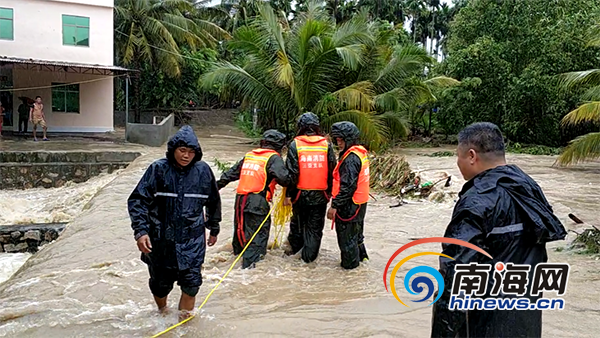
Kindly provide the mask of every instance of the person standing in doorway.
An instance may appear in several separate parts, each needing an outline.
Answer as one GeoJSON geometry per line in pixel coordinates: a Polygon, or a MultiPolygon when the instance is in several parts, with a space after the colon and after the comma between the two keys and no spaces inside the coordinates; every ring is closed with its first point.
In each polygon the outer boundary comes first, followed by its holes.
{"type": "Polygon", "coordinates": [[[202,283],[201,269],[205,258],[206,245],[213,246],[216,242],[220,231],[221,211],[221,200],[214,175],[208,164],[202,161],[202,150],[193,129],[189,126],[184,126],[168,141],[166,158],[160,159],[151,164],[128,199],[128,208],[135,240],[140,251],[142,261],[148,265],[150,278],[149,286],[160,312],[165,312],[167,308],[167,299],[176,280],[182,292],[179,304],[180,320],[189,316],[195,305],[195,298],[202,283]],[[207,229],[210,236],[207,241],[206,236],[207,229]]]}
{"type": "Polygon", "coordinates": [[[34,104],[30,111],[30,120],[33,124],[33,133],[34,141],[37,141],[36,132],[38,124],[43,128],[43,140],[48,142],[47,133],[47,127],[45,118],[44,109],[41,96],[37,96],[34,104]]]}
{"type": "Polygon", "coordinates": [[[368,257],[364,243],[364,223],[370,191],[369,184],[370,180],[369,165],[369,160],[367,156],[367,150],[362,146],[358,144],[360,133],[359,129],[353,123],[345,121],[332,124],[330,135],[336,142],[340,150],[339,161],[333,172],[332,204],[327,214],[328,219],[334,220],[338,243],[341,253],[341,266],[345,269],[353,269],[359,266],[360,261],[367,261],[368,257]]]}
{"type": "Polygon", "coordinates": [[[21,100],[23,102],[19,105],[18,110],[19,119],[18,122],[18,129],[19,133],[26,133],[28,129],[28,126],[29,114],[31,110],[31,106],[30,106],[28,101],[31,100],[26,97],[21,97],[21,100]]]}
{"type": "MultiPolygon", "coordinates": [[[[542,337],[542,310],[495,309],[491,310],[480,308],[464,312],[450,307],[452,289],[457,264],[477,263],[494,265],[498,262],[530,265],[526,295],[520,296],[502,293],[497,296],[507,300],[521,297],[533,304],[542,296],[534,296],[530,294],[535,266],[548,260],[546,243],[564,239],[567,233],[561,222],[554,214],[539,185],[516,165],[506,164],[505,147],[501,130],[494,124],[486,122],[471,124],[458,134],[457,165],[466,182],[462,187],[449,224],[443,237],[466,241],[487,251],[493,260],[476,251],[459,245],[442,244],[444,257],[439,258],[440,273],[444,279],[444,288],[438,301],[433,305],[431,337],[496,337],[500,338],[517,337],[542,337]]],[[[489,297],[494,287],[494,279],[490,275],[485,298],[489,297]]]]}
{"type": "Polygon", "coordinates": [[[285,253],[292,255],[302,250],[301,259],[307,263],[314,261],[318,257],[322,239],[328,202],[331,194],[333,179],[333,173],[337,160],[332,146],[325,137],[321,136],[320,119],[314,114],[309,112],[301,115],[297,123],[298,135],[291,143],[287,154],[286,165],[293,183],[287,188],[285,205],[293,205],[288,239],[291,249],[285,253]]]}

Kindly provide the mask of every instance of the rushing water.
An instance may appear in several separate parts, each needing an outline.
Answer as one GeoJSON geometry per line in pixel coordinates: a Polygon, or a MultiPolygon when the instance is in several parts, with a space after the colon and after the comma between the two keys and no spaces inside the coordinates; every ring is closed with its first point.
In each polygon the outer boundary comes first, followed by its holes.
{"type": "MultiPolygon", "coordinates": [[[[163,337],[304,337],[319,336],[342,337],[428,337],[432,310],[424,303],[409,303],[410,307],[402,306],[384,289],[382,275],[387,260],[397,248],[413,239],[442,235],[453,208],[452,197],[443,203],[415,202],[396,208],[389,208],[396,200],[380,196],[369,204],[365,233],[370,261],[351,272],[339,268],[339,253],[334,232],[326,225],[320,258],[315,262],[305,265],[297,257],[286,257],[280,249],[270,251],[265,260],[252,270],[234,269],[201,311],[198,317],[163,337]]],[[[0,286],[0,336],[39,337],[139,337],[150,336],[177,322],[175,312],[163,318],[157,314],[148,287],[148,271],[141,261],[130,229],[125,200],[149,163],[164,154],[164,149],[141,157],[98,192],[89,205],[69,226],[58,241],[49,245],[32,257],[12,279],[0,286]]],[[[544,337],[595,337],[600,330],[600,263],[592,257],[554,251],[558,247],[565,247],[566,241],[549,245],[550,260],[568,261],[572,268],[566,298],[567,310],[544,312],[544,337]]],[[[579,169],[551,169],[552,157],[509,156],[509,161],[519,165],[537,179],[560,218],[569,229],[580,230],[566,217],[570,211],[589,223],[600,224],[597,206],[600,201],[600,164],[591,164],[579,169]]],[[[224,247],[231,239],[235,184],[222,189],[223,215],[222,230],[216,247],[208,248],[203,274],[204,282],[198,297],[198,305],[235,259],[224,247]]],[[[455,184],[446,189],[456,193],[463,183],[453,158],[420,157],[419,153],[437,151],[433,149],[405,151],[413,169],[444,171],[452,175],[455,184]]],[[[206,160],[235,161],[249,148],[230,140],[201,138],[206,160]]],[[[421,264],[436,264],[435,257],[419,257],[410,261],[402,271],[421,264]]],[[[440,251],[439,244],[408,249],[407,255],[422,250],[440,251]]],[[[176,286],[168,303],[174,309],[180,293],[176,286]]],[[[411,299],[407,292],[398,287],[400,298],[411,299]]]]}
{"type": "Polygon", "coordinates": [[[9,279],[12,274],[13,274],[31,257],[31,253],[13,253],[9,254],[5,253],[0,253],[0,284],[9,279]]]}
{"type": "MultiPolygon", "coordinates": [[[[79,184],[68,182],[63,187],[47,189],[41,188],[22,190],[0,190],[0,225],[66,222],[73,220],[100,189],[117,176],[117,171],[110,174],[104,174],[94,177],[87,181],[79,184]]],[[[27,253],[0,253],[0,284],[8,279],[13,274],[30,258],[31,254],[27,253]]]]}
{"type": "Polygon", "coordinates": [[[80,213],[87,202],[89,202],[98,191],[117,176],[117,171],[110,174],[104,174],[94,177],[83,183],[78,183],[68,182],[60,188],[52,188],[48,189],[40,188],[21,190],[0,190],[0,225],[43,223],[68,222],[72,220],[80,213]]]}

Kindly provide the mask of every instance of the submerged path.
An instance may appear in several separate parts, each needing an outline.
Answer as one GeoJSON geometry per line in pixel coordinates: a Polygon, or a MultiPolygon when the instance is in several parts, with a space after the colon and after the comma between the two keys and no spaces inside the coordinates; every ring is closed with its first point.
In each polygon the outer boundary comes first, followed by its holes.
{"type": "MultiPolygon", "coordinates": [[[[207,303],[201,315],[166,337],[264,337],[275,336],[298,337],[321,336],[344,337],[428,337],[432,309],[423,303],[410,303],[410,309],[400,304],[383,288],[382,275],[387,260],[397,248],[415,238],[442,236],[453,209],[453,200],[438,204],[424,202],[389,208],[395,201],[389,198],[380,197],[369,205],[365,234],[371,260],[356,270],[344,272],[339,266],[339,252],[334,234],[327,225],[320,257],[315,263],[305,264],[296,257],[286,257],[281,250],[270,251],[265,260],[253,270],[235,269],[207,303]]],[[[0,287],[0,336],[43,337],[146,337],[162,330],[176,321],[175,315],[164,318],[157,316],[147,285],[148,274],[133,240],[126,208],[126,199],[148,165],[154,160],[164,155],[165,149],[156,149],[138,159],[96,194],[80,215],[68,225],[61,238],[34,255],[18,273],[0,287]]],[[[595,337],[600,330],[600,293],[599,262],[592,257],[554,251],[567,243],[563,242],[549,245],[550,260],[571,263],[572,271],[566,297],[566,310],[544,312],[544,337],[595,337]]],[[[600,164],[590,164],[584,169],[549,169],[554,158],[537,156],[510,156],[509,161],[520,165],[540,183],[561,220],[571,229],[578,229],[566,215],[572,211],[587,222],[600,224],[597,206],[600,201],[600,164]]],[[[235,184],[222,189],[223,217],[222,229],[217,245],[208,249],[198,305],[235,258],[221,247],[231,240],[235,184]]],[[[207,161],[212,165],[213,160],[232,161],[239,159],[250,146],[232,139],[202,137],[200,141],[207,161]]],[[[405,150],[412,168],[447,172],[455,176],[452,191],[457,192],[462,184],[454,158],[435,158],[418,155],[440,149],[405,150]]],[[[435,257],[420,257],[410,261],[405,270],[425,263],[437,267],[435,257]]],[[[440,251],[439,245],[429,244],[406,253],[421,251],[440,251]]],[[[180,293],[176,286],[169,303],[173,308],[180,293]]]]}

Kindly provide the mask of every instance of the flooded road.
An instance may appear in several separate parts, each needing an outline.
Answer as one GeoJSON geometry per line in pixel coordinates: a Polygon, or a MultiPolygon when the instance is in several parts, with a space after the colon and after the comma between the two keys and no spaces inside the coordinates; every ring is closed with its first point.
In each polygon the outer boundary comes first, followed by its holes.
{"type": "MultiPolygon", "coordinates": [[[[397,200],[376,195],[377,201],[370,201],[365,228],[366,245],[371,260],[353,271],[345,271],[340,267],[335,232],[326,225],[321,252],[317,262],[305,264],[297,257],[286,257],[280,249],[270,251],[265,260],[252,270],[234,269],[204,307],[199,316],[163,337],[304,337],[319,336],[342,337],[429,337],[431,308],[421,303],[409,303],[410,308],[401,305],[384,289],[382,274],[389,257],[402,245],[416,238],[442,236],[454,205],[452,197],[441,203],[415,202],[396,208],[388,208],[397,200]]],[[[87,207],[67,228],[58,240],[34,255],[13,278],[0,286],[0,337],[149,337],[177,322],[175,313],[165,318],[157,316],[148,286],[148,274],[133,239],[126,208],[126,199],[146,168],[154,159],[164,156],[164,148],[139,158],[96,194],[87,207]]],[[[566,295],[566,310],[544,312],[544,337],[596,337],[600,329],[600,262],[593,257],[554,251],[560,247],[566,247],[568,240],[547,246],[551,261],[571,263],[572,271],[566,295]]],[[[600,197],[600,164],[583,165],[584,169],[552,169],[553,157],[510,155],[507,160],[520,166],[537,180],[560,218],[569,229],[580,230],[567,216],[570,211],[591,224],[600,224],[600,214],[596,211],[600,197]]],[[[221,247],[231,241],[235,184],[222,189],[223,219],[217,245],[208,249],[203,272],[204,282],[197,299],[198,306],[236,258],[221,247]]],[[[430,170],[432,175],[443,170],[453,176],[454,185],[445,189],[457,193],[463,183],[453,158],[421,156],[441,149],[411,149],[404,151],[413,169],[430,170]]],[[[212,165],[215,158],[224,161],[237,161],[250,146],[231,139],[202,137],[200,141],[205,154],[204,159],[212,165]]],[[[404,265],[399,277],[414,266],[425,264],[437,266],[437,258],[424,256],[414,259],[404,265]]],[[[440,245],[428,244],[406,250],[406,255],[422,251],[440,251],[440,245]]],[[[176,286],[168,302],[175,308],[180,292],[176,286]]],[[[401,299],[414,299],[403,288],[398,287],[401,299]]],[[[216,176],[221,173],[213,166],[216,176]]]]}

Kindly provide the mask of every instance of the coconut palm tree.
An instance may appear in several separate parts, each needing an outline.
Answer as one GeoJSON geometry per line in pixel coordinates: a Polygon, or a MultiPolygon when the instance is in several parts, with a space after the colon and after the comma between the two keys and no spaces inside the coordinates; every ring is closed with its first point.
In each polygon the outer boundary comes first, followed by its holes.
{"type": "Polygon", "coordinates": [[[207,1],[198,2],[191,0],[117,0],[115,6],[115,47],[118,62],[126,66],[131,66],[138,68],[143,64],[149,64],[170,76],[178,76],[181,71],[180,67],[182,59],[180,52],[179,45],[185,44],[194,50],[200,47],[212,47],[220,40],[229,36],[226,32],[212,22],[202,19],[198,14],[198,8],[202,7],[207,1]]]}
{"type": "MultiPolygon", "coordinates": [[[[575,125],[587,122],[600,122],[600,69],[593,69],[585,71],[575,72],[563,74],[561,84],[566,88],[572,88],[578,86],[584,86],[588,87],[582,98],[584,103],[577,108],[566,115],[561,122],[562,126],[575,125]]],[[[557,160],[555,164],[566,166],[595,159],[600,158],[600,132],[594,132],[578,137],[571,141],[557,160]]],[[[592,29],[592,38],[588,44],[589,46],[600,47],[600,25],[592,29]]]]}
{"type": "MultiPolygon", "coordinates": [[[[115,0],[115,51],[117,63],[129,67],[140,70],[144,67],[150,67],[171,77],[178,77],[181,73],[182,57],[179,46],[184,45],[188,47],[193,51],[200,47],[207,47],[214,46],[219,39],[227,38],[228,34],[218,26],[211,22],[203,19],[200,10],[208,1],[182,0],[115,0]]],[[[139,122],[140,118],[139,89],[139,81],[134,81],[133,88],[135,103],[135,121],[139,122]]]]}
{"type": "Polygon", "coordinates": [[[309,2],[307,11],[299,16],[291,26],[285,18],[278,17],[268,5],[259,6],[259,15],[251,24],[237,29],[227,47],[243,52],[244,58],[237,63],[220,62],[201,79],[204,86],[210,87],[216,84],[225,84],[229,91],[260,109],[269,128],[275,127],[288,131],[296,116],[309,110],[321,116],[326,127],[336,121],[347,120],[354,122],[361,130],[365,142],[373,149],[379,149],[392,135],[403,136],[408,131],[402,120],[402,112],[413,103],[435,99],[430,86],[457,84],[456,80],[443,77],[426,80],[422,78],[424,67],[433,61],[424,50],[413,46],[395,46],[391,44],[391,35],[389,31],[379,29],[378,23],[368,23],[365,15],[357,16],[337,27],[321,2],[309,2]]]}

